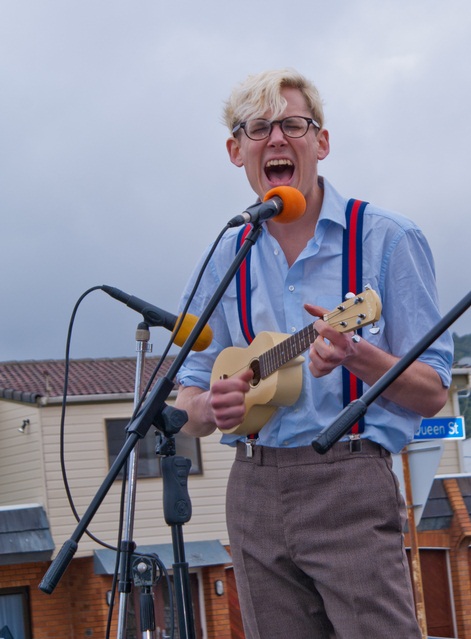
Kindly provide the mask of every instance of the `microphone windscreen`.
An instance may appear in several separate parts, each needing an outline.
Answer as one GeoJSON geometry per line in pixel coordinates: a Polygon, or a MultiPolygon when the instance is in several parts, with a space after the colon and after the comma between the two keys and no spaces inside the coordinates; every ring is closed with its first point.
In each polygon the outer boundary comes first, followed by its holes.
{"type": "MultiPolygon", "coordinates": [[[[174,342],[177,346],[181,346],[185,343],[198,321],[197,317],[191,314],[186,314],[182,324],[175,336],[174,342]]],[[[192,351],[203,351],[211,344],[213,336],[212,330],[208,324],[206,324],[192,347],[192,351]]],[[[179,315],[176,323],[178,323],[180,319],[180,315],[179,315]]]]}
{"type": "Polygon", "coordinates": [[[283,202],[283,209],[281,213],[273,218],[274,221],[281,223],[289,223],[294,221],[303,215],[306,209],[306,202],[302,193],[296,188],[288,186],[280,186],[272,189],[265,194],[264,201],[266,201],[276,196],[280,198],[283,202]]]}

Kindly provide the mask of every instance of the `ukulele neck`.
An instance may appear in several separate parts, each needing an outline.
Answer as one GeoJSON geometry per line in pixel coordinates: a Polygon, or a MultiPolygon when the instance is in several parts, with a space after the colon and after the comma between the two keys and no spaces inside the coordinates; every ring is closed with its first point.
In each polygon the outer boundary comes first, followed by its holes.
{"type": "Polygon", "coordinates": [[[296,333],[267,351],[259,357],[260,369],[260,375],[263,380],[268,377],[284,365],[297,357],[307,350],[317,337],[319,333],[314,329],[313,322],[296,333]]]}

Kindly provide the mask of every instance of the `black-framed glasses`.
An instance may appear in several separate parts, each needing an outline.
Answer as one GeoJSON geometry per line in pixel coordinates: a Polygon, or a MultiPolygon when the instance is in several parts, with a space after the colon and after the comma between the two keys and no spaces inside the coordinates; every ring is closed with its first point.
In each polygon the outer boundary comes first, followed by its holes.
{"type": "Polygon", "coordinates": [[[269,137],[275,124],[279,125],[284,135],[291,138],[299,138],[305,136],[311,124],[318,129],[322,128],[316,120],[302,116],[291,116],[278,120],[270,121],[266,119],[260,118],[251,119],[240,123],[232,129],[233,135],[242,128],[249,139],[259,141],[269,137]]]}

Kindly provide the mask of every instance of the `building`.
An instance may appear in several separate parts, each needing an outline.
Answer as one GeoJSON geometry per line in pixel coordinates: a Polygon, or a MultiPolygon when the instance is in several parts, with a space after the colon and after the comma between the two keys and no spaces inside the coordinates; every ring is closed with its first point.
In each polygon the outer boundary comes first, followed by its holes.
{"type": "MultiPolygon", "coordinates": [[[[18,622],[18,628],[8,628],[14,637],[33,637],[37,639],[64,637],[105,636],[116,552],[103,547],[86,534],[81,537],[72,561],[50,595],[38,589],[53,557],[73,536],[78,525],[68,501],[61,469],[61,437],[64,444],[63,459],[69,488],[76,511],[82,517],[102,484],[125,436],[125,427],[132,415],[134,403],[135,362],[132,358],[71,361],[64,426],[61,434],[61,417],[65,370],[64,361],[16,362],[0,364],[0,610],[8,608],[18,622]]],[[[189,571],[198,637],[225,639],[237,635],[237,606],[229,607],[233,585],[224,512],[225,480],[233,452],[219,446],[217,434],[202,441],[177,434],[177,453],[192,459],[193,467],[188,481],[193,515],[181,528],[189,571]]],[[[163,483],[155,450],[155,430],[153,426],[139,445],[138,475],[132,538],[140,552],[156,553],[171,571],[174,558],[173,528],[165,523],[163,512],[163,483]]],[[[113,547],[117,545],[122,481],[116,479],[88,528],[95,537],[113,547]]],[[[169,632],[168,590],[163,577],[155,589],[160,617],[155,622],[162,638],[169,632]]],[[[156,358],[147,358],[143,379],[149,379],[156,363],[156,358]]],[[[121,597],[118,593],[111,635],[115,637],[121,597]]],[[[138,604],[139,586],[134,597],[122,595],[132,612],[133,604],[138,604]]],[[[139,631],[139,621],[136,613],[136,637],[139,631]]],[[[133,629],[129,626],[127,637],[132,637],[133,629]]],[[[168,364],[158,374],[164,376],[168,364]]]]}
{"type": "MultiPolygon", "coordinates": [[[[69,504],[61,462],[62,458],[68,487],[79,521],[93,502],[123,444],[127,425],[133,412],[136,362],[131,358],[70,361],[65,416],[62,410],[66,369],[63,361],[5,362],[0,365],[0,622],[8,612],[8,629],[14,638],[39,639],[62,637],[105,636],[116,561],[122,487],[119,477],[113,482],[88,528],[94,538],[83,532],[65,570],[49,595],[38,588],[59,551],[73,542],[79,525],[69,504]]],[[[163,499],[164,488],[159,461],[155,453],[156,436],[168,427],[160,422],[160,431],[152,427],[139,445],[132,539],[145,560],[131,563],[133,591],[129,596],[117,594],[110,636],[116,636],[123,597],[128,607],[127,637],[140,635],[139,598],[148,601],[149,583],[154,585],[156,635],[163,639],[169,632],[171,606],[166,576],[159,566],[164,565],[172,579],[175,560],[175,536],[182,535],[197,636],[206,639],[243,639],[224,514],[225,487],[234,452],[219,445],[218,434],[199,440],[180,434],[176,435],[177,454],[193,461],[188,482],[192,510],[190,520],[177,527],[165,522],[163,499]],[[156,553],[161,563],[152,562],[156,553]],[[147,568],[141,573],[139,563],[147,568]]],[[[471,638],[470,544],[471,540],[471,478],[465,474],[461,442],[447,442],[418,530],[425,605],[430,636],[471,638]]],[[[470,386],[471,368],[453,370],[453,385],[444,415],[457,415],[457,393],[470,386]]],[[[154,357],[146,358],[143,379],[149,380],[157,361],[154,357]]],[[[158,372],[157,378],[166,374],[168,361],[158,372]]],[[[406,532],[406,542],[410,545],[410,532],[406,532]]],[[[173,399],[171,394],[167,403],[171,407],[173,399]]]]}
{"type": "MultiPolygon", "coordinates": [[[[427,443],[430,449],[440,446],[442,450],[435,474],[430,477],[430,486],[424,502],[412,492],[408,502],[409,519],[405,537],[406,544],[409,548],[409,557],[416,601],[419,611],[421,604],[425,618],[425,622],[429,635],[436,637],[459,637],[463,639],[471,638],[471,535],[471,476],[466,470],[463,441],[455,439],[439,441],[434,440],[427,443]],[[422,514],[416,528],[413,515],[415,509],[420,509],[422,514]]],[[[438,417],[451,417],[460,415],[458,396],[471,388],[471,367],[457,367],[452,370],[452,382],[447,402],[438,417]]],[[[417,479],[423,480],[428,471],[427,463],[416,465],[416,473],[423,475],[417,479]]],[[[408,447],[408,457],[418,454],[419,449],[413,444],[408,447]]]]}

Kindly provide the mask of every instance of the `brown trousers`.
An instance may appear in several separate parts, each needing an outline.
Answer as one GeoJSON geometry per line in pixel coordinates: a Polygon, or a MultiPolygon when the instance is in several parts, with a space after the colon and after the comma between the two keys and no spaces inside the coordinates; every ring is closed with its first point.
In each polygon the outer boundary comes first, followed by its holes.
{"type": "Polygon", "coordinates": [[[340,442],[324,455],[320,455],[311,447],[284,449],[255,446],[254,458],[246,458],[244,445],[239,444],[229,480],[227,495],[227,520],[236,579],[245,631],[247,639],[418,639],[421,635],[415,616],[409,570],[403,543],[404,505],[392,467],[390,454],[378,445],[364,440],[361,452],[351,453],[348,443],[340,442]]]}

